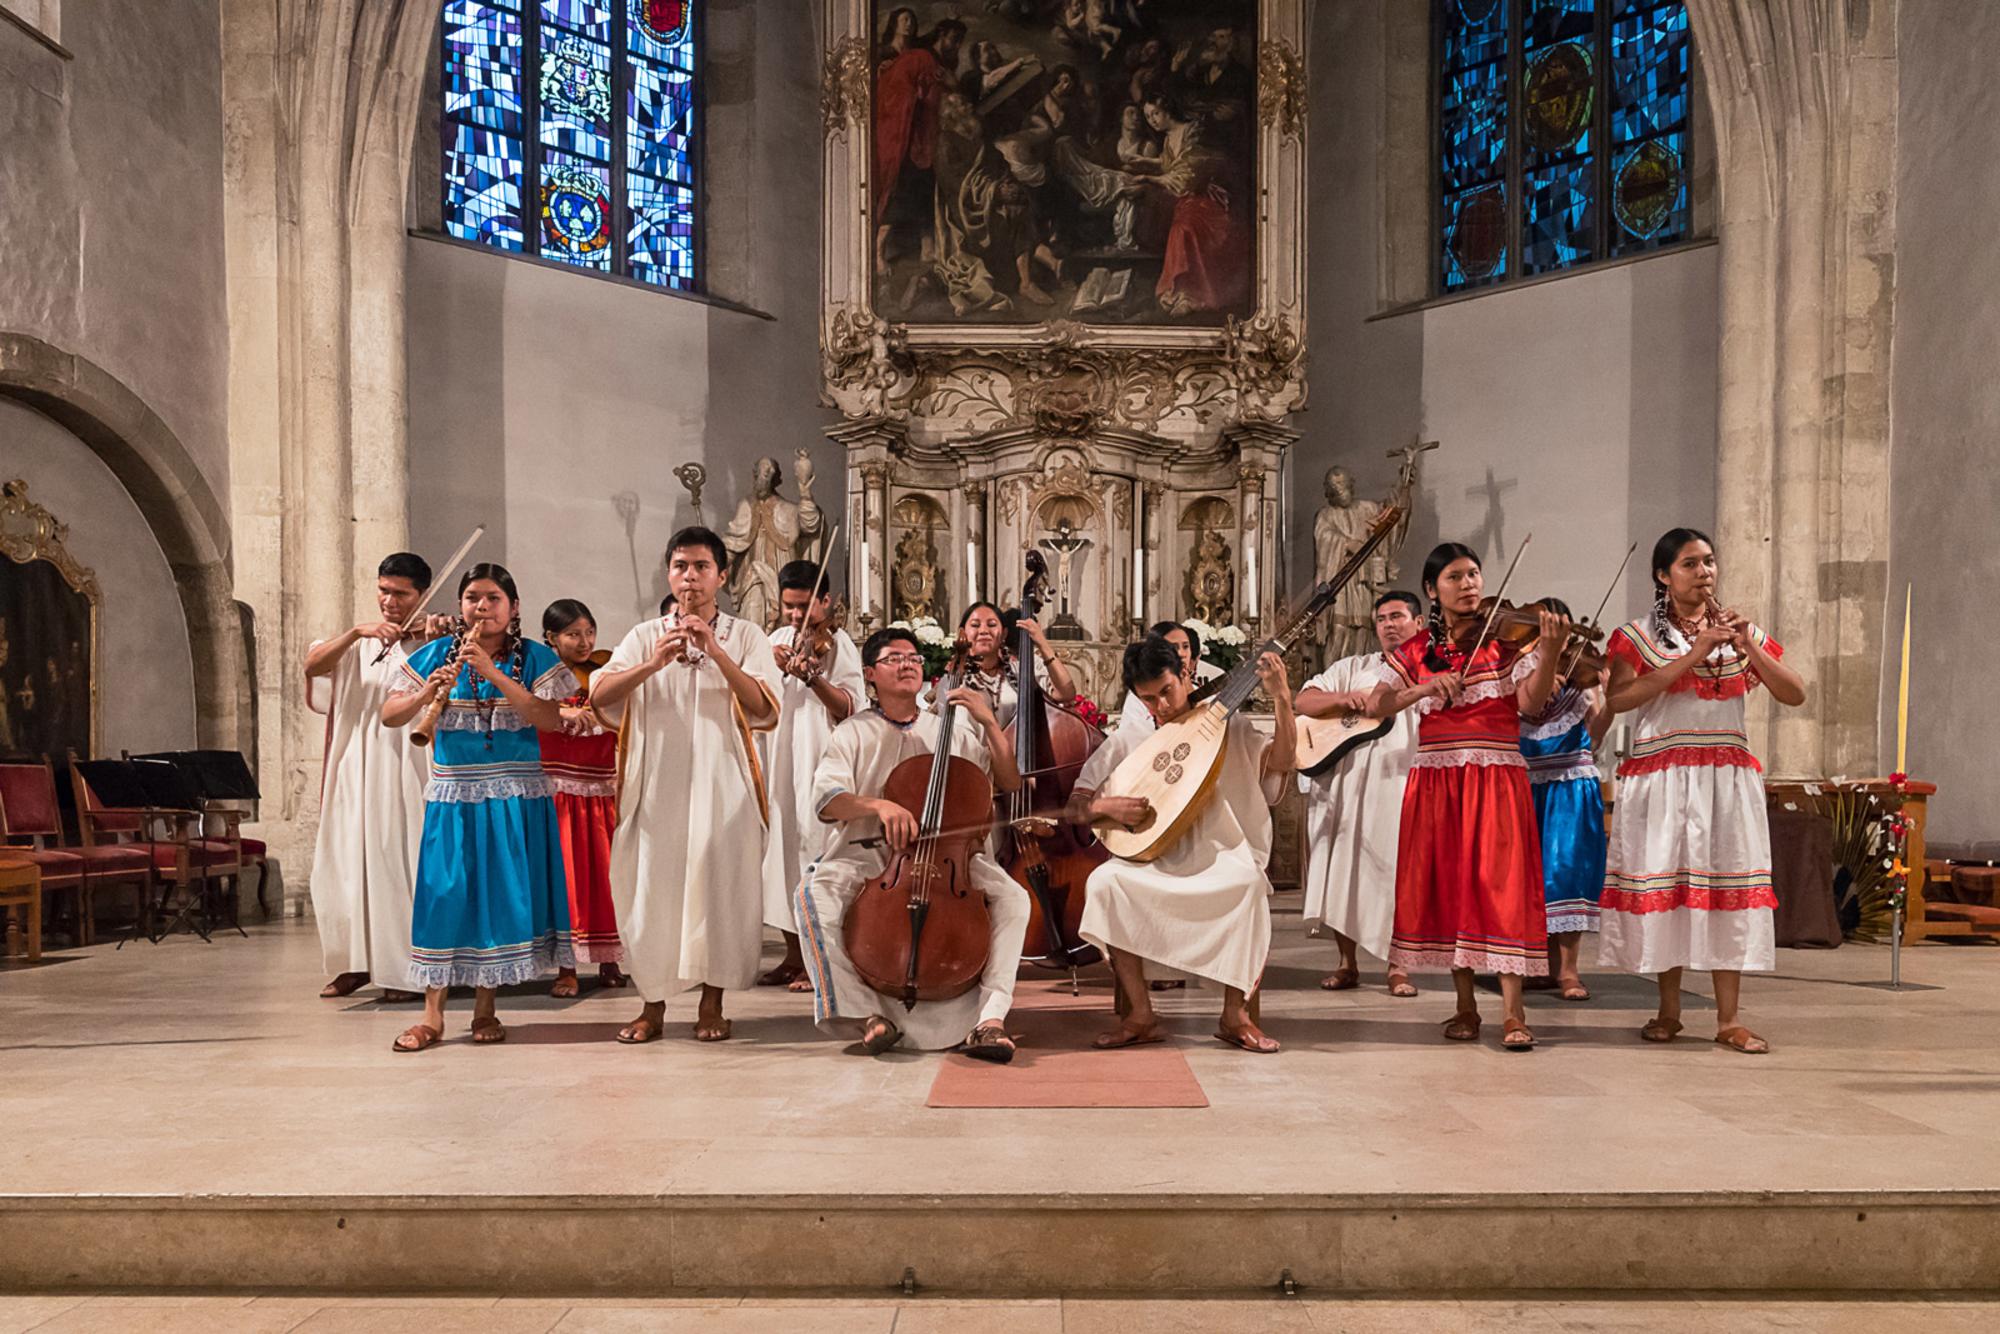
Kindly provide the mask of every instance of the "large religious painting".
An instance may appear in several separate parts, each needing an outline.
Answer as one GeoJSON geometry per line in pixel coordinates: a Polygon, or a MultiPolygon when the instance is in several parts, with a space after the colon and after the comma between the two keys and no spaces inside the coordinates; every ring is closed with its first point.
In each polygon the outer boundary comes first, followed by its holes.
{"type": "Polygon", "coordinates": [[[94,686],[98,588],[90,571],[77,565],[64,548],[66,528],[28,499],[26,483],[13,480],[0,489],[0,757],[61,757],[72,748],[80,755],[92,755],[96,701],[94,686]]]}
{"type": "Polygon", "coordinates": [[[874,311],[898,323],[1040,324],[1067,319],[1089,324],[1217,326],[1252,313],[1256,211],[1258,18],[1255,0],[936,0],[910,5],[876,2],[872,10],[873,121],[869,179],[874,311]]]}

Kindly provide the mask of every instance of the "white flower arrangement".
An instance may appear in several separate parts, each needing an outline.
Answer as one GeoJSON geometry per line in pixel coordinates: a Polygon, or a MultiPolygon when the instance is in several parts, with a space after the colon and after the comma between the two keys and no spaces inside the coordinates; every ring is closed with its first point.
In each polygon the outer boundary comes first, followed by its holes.
{"type": "Polygon", "coordinates": [[[1198,619],[1184,619],[1181,623],[1198,637],[1202,647],[1201,658],[1225,670],[1233,669],[1242,659],[1248,638],[1243,629],[1235,625],[1215,626],[1198,619]]]}
{"type": "Polygon", "coordinates": [[[926,662],[926,677],[933,678],[941,674],[950,657],[954,638],[932,617],[925,616],[909,619],[900,619],[889,623],[888,627],[908,631],[915,637],[926,662]]]}

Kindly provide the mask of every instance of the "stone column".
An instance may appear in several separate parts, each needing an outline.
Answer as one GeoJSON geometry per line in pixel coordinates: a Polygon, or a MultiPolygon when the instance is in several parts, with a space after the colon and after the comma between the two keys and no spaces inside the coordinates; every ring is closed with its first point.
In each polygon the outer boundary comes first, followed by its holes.
{"type": "Polygon", "coordinates": [[[1896,105],[1895,0],[1690,0],[1689,9],[1716,129],[1720,190],[1721,290],[1718,529],[1724,599],[1776,634],[1809,683],[1806,707],[1778,711],[1763,693],[1752,698],[1753,741],[1775,771],[1862,773],[1879,767],[1875,719],[1882,668],[1888,545],[1888,362],[1893,311],[1893,164],[1896,105]]]}
{"type": "Polygon", "coordinates": [[[874,614],[877,626],[895,618],[887,573],[891,566],[888,500],[889,465],[880,461],[861,464],[859,471],[862,487],[862,544],[859,574],[863,609],[874,614]]]}

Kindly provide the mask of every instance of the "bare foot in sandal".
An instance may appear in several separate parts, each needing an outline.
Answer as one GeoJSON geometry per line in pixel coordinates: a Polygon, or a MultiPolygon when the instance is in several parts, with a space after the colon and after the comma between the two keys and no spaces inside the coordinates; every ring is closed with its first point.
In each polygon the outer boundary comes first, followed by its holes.
{"type": "Polygon", "coordinates": [[[1530,1051],[1536,1046],[1536,1040],[1532,1031],[1523,1019],[1510,1017],[1503,1021],[1502,1049],[1509,1051],[1530,1051]]]}
{"type": "Polygon", "coordinates": [[[1392,972],[1388,976],[1387,982],[1389,995],[1396,998],[1412,998],[1419,994],[1418,989],[1406,974],[1392,972]]]}
{"type": "Polygon", "coordinates": [[[1449,1040],[1470,1042],[1477,1039],[1483,1022],[1476,1011],[1461,1011],[1456,1013],[1444,1024],[1443,1031],[1444,1037],[1449,1040]]]}
{"type": "Polygon", "coordinates": [[[489,1045],[504,1042],[506,1038],[506,1029],[496,1015],[495,1014],[474,1015],[470,1028],[473,1042],[477,1045],[489,1045]]]}
{"type": "Polygon", "coordinates": [[[1322,989],[1330,991],[1341,991],[1358,988],[1359,983],[1359,968],[1343,966],[1321,979],[1319,984],[1322,989]]]}
{"type": "Polygon", "coordinates": [[[549,993],[552,998],[567,999],[577,997],[580,989],[577,973],[573,968],[560,969],[557,978],[552,985],[549,993]]]}
{"type": "Polygon", "coordinates": [[[872,1015],[864,1022],[860,1043],[863,1053],[871,1055],[880,1055],[892,1049],[902,1039],[902,1033],[892,1022],[879,1015],[872,1015]]]}
{"type": "Polygon", "coordinates": [[[698,1042],[717,1042],[726,1040],[731,1036],[733,1025],[722,1013],[722,988],[703,985],[701,993],[701,999],[693,1034],[698,1042]]]}
{"type": "Polygon", "coordinates": [[[1767,1054],[1770,1050],[1769,1044],[1754,1032],[1739,1024],[1719,1030],[1714,1040],[1718,1044],[1745,1054],[1767,1054]]]}
{"type": "Polygon", "coordinates": [[[664,1002],[656,1003],[645,1003],[639,1017],[619,1030],[617,1040],[622,1043],[632,1045],[647,1043],[660,1037],[664,1028],[664,1002]]]}
{"type": "Polygon", "coordinates": [[[972,1058],[997,1064],[1010,1064],[1016,1050],[1016,1044],[1006,1031],[1003,1023],[998,1020],[986,1020],[974,1028],[963,1045],[964,1054],[972,1058]]]}
{"type": "Polygon", "coordinates": [[[392,1042],[392,1050],[399,1052],[414,1052],[423,1050],[438,1043],[442,1037],[442,1033],[436,1028],[424,1023],[416,1023],[405,1030],[392,1042]]]}
{"type": "Polygon", "coordinates": [[[369,974],[362,972],[348,972],[337,975],[323,987],[319,993],[320,998],[342,998],[351,994],[369,981],[369,974]]]}
{"type": "Polygon", "coordinates": [[[1679,1019],[1665,1016],[1656,1016],[1645,1024],[1639,1032],[1643,1040],[1656,1043],[1670,1043],[1682,1032],[1683,1026],[1679,1019]]]}
{"type": "Polygon", "coordinates": [[[1111,1050],[1137,1045],[1146,1045],[1164,1041],[1165,1035],[1151,1014],[1144,1019],[1136,1022],[1128,1016],[1114,1029],[1099,1035],[1093,1039],[1093,1047],[1100,1050],[1111,1050]]]}
{"type": "Polygon", "coordinates": [[[1256,1054],[1273,1054],[1280,1050],[1280,1044],[1263,1033],[1256,1024],[1246,1018],[1234,1027],[1226,1023],[1219,1025],[1215,1035],[1219,1040],[1246,1051],[1256,1054]]]}

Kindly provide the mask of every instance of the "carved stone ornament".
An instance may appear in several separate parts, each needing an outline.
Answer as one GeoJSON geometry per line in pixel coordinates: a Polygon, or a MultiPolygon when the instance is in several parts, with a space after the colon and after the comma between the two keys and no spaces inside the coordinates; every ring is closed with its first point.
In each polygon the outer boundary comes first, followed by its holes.
{"type": "Polygon", "coordinates": [[[1267,128],[1275,127],[1286,141],[1298,141],[1303,137],[1307,111],[1307,81],[1304,63],[1298,51],[1291,43],[1280,40],[1265,40],[1260,46],[1258,99],[1260,122],[1267,128]]]}
{"type": "Polygon", "coordinates": [[[826,386],[837,394],[842,404],[863,415],[885,416],[907,403],[911,365],[904,331],[869,312],[854,312],[836,307],[822,337],[823,373],[826,386]]]}
{"type": "Polygon", "coordinates": [[[1225,330],[1227,356],[1233,372],[1241,419],[1275,421],[1304,405],[1306,342],[1293,321],[1284,315],[1259,315],[1247,321],[1230,321],[1225,330]]]}
{"type": "Polygon", "coordinates": [[[858,133],[865,130],[870,102],[870,75],[867,43],[861,37],[848,37],[840,40],[827,50],[824,57],[820,95],[820,106],[825,136],[829,139],[845,139],[851,130],[858,133]]]}

